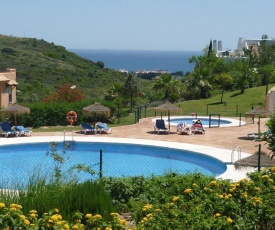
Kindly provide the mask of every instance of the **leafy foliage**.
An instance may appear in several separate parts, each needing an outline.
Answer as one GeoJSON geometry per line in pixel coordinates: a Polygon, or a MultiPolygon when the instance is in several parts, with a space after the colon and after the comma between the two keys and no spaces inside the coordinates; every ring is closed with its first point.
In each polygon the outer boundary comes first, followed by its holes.
{"type": "Polygon", "coordinates": [[[19,83],[17,89],[21,91],[18,94],[18,102],[32,102],[41,100],[45,95],[41,90],[53,91],[57,86],[68,83],[72,85],[76,85],[78,89],[84,92],[87,98],[97,97],[101,97],[105,91],[106,87],[109,87],[113,84],[118,83],[122,84],[125,80],[125,74],[119,72],[111,69],[104,69],[104,63],[100,62],[95,63],[87,59],[82,58],[71,52],[67,51],[64,47],[33,38],[20,38],[0,35],[0,72],[4,71],[8,68],[15,68],[17,72],[17,82],[19,83]],[[40,89],[36,88],[35,85],[38,81],[40,85],[40,89]]]}

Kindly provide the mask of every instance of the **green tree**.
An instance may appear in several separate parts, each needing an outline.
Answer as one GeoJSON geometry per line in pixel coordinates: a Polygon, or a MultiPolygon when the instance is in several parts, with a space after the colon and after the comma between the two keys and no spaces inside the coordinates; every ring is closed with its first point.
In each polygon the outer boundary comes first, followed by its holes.
{"type": "Polygon", "coordinates": [[[133,111],[133,107],[138,103],[138,100],[143,94],[141,90],[141,83],[139,77],[138,79],[134,73],[130,73],[124,85],[123,93],[123,97],[126,103],[129,104],[130,104],[130,109],[131,113],[133,111]]]}
{"type": "Polygon", "coordinates": [[[218,74],[214,76],[214,80],[221,89],[222,90],[221,97],[221,101],[219,102],[223,103],[223,97],[226,85],[227,86],[233,84],[234,80],[228,73],[222,73],[218,74]]]}
{"type": "Polygon", "coordinates": [[[168,100],[172,102],[176,100],[174,99],[178,99],[181,91],[181,83],[180,81],[175,79],[171,74],[161,74],[160,76],[153,79],[153,90],[157,92],[158,93],[162,93],[163,97],[162,99],[168,100]]]}

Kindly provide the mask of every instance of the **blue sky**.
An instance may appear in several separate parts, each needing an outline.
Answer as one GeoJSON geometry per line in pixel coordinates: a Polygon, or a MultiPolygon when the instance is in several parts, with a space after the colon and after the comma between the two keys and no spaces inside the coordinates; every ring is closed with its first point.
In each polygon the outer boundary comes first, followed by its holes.
{"type": "Polygon", "coordinates": [[[211,39],[222,40],[223,50],[233,50],[237,47],[238,37],[260,39],[263,34],[267,34],[269,38],[275,37],[274,14],[275,0],[266,0],[262,1],[256,0],[24,0],[0,0],[1,6],[0,34],[40,39],[71,49],[104,49],[127,50],[167,50],[190,51],[200,51],[208,45],[211,39]]]}

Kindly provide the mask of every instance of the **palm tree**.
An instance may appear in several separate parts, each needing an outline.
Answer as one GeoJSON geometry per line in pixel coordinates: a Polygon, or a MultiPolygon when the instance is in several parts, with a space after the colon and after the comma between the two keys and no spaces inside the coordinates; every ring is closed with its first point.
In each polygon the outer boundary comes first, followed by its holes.
{"type": "Polygon", "coordinates": [[[171,74],[163,74],[153,79],[153,90],[157,91],[158,92],[164,92],[163,99],[169,100],[173,100],[172,95],[178,97],[179,97],[181,88],[181,83],[180,81],[173,78],[171,74]]]}

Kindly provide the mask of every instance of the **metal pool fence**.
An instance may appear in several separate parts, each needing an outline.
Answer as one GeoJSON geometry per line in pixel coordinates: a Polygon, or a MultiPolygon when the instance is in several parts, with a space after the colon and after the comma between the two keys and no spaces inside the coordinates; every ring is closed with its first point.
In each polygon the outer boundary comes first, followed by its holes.
{"type": "Polygon", "coordinates": [[[170,172],[182,173],[189,173],[198,172],[189,165],[192,164],[207,167],[207,175],[214,175],[226,179],[238,180],[244,178],[247,172],[256,171],[266,166],[266,162],[273,164],[273,162],[267,154],[261,155],[258,151],[268,153],[265,145],[261,147],[260,143],[251,141],[251,144],[242,146],[218,147],[197,146],[188,148],[190,155],[195,154],[195,157],[187,158],[188,163],[184,166],[177,164],[182,160],[180,152],[170,158],[169,160],[165,158],[169,149],[165,148],[155,151],[151,148],[150,157],[144,159],[139,161],[143,156],[143,152],[136,147],[129,150],[124,150],[119,156],[114,153],[110,154],[103,146],[95,153],[93,153],[94,157],[89,158],[89,151],[86,151],[85,155],[76,157],[74,151],[68,150],[64,152],[61,150],[50,152],[49,149],[41,150],[37,153],[33,153],[29,145],[23,145],[26,151],[22,155],[22,148],[18,149],[16,145],[11,149],[4,146],[0,146],[0,158],[2,167],[0,169],[0,176],[2,183],[13,180],[26,181],[35,175],[46,175],[51,178],[57,168],[61,169],[62,174],[66,179],[73,175],[81,181],[92,179],[96,179],[102,176],[115,176],[117,177],[147,175],[145,176],[160,175],[170,172]],[[226,167],[230,172],[224,170],[220,163],[216,163],[214,158],[204,158],[203,155],[196,155],[196,153],[202,153],[213,156],[218,156],[226,163],[226,167]],[[159,171],[163,169],[160,164],[167,166],[163,172],[159,171]],[[75,174],[68,174],[73,167],[75,174]],[[95,174],[91,175],[89,169],[92,169],[95,174]],[[135,158],[131,159],[134,154],[135,158]]]}

